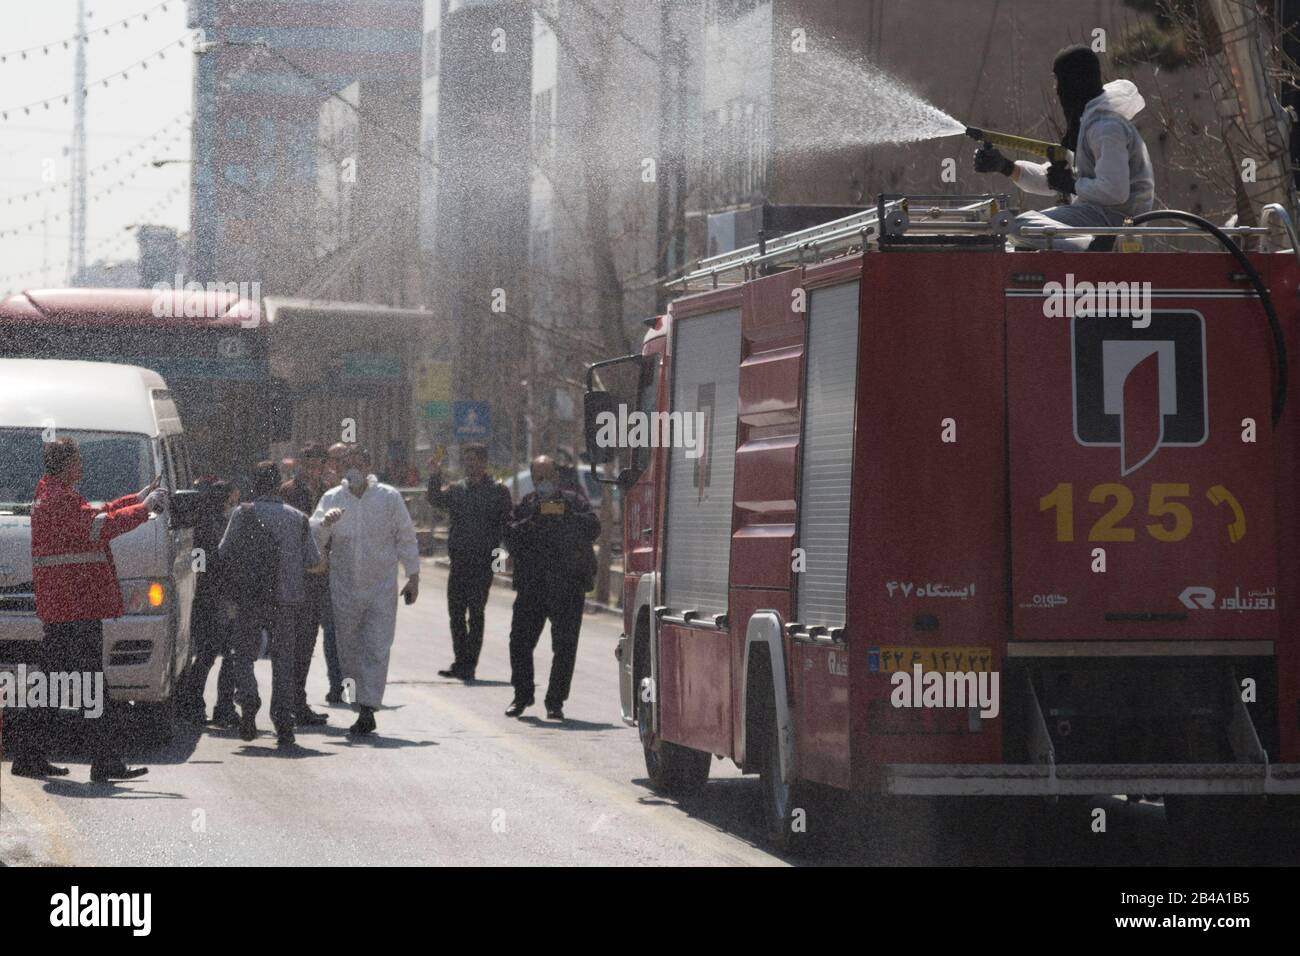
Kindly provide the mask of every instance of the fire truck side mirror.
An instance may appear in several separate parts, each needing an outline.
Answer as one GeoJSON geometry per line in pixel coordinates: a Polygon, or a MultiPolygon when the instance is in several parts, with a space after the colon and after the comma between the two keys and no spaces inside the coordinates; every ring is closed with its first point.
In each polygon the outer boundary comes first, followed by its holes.
{"type": "Polygon", "coordinates": [[[599,440],[601,427],[608,419],[601,418],[605,414],[616,415],[614,397],[604,390],[590,390],[585,393],[584,402],[584,429],[587,451],[592,466],[610,463],[617,458],[617,448],[599,440]]]}

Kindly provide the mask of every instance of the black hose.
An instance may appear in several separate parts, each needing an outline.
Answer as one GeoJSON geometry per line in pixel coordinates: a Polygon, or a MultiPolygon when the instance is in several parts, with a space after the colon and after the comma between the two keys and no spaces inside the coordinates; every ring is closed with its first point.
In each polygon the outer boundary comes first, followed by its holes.
{"type": "Polygon", "coordinates": [[[1134,217],[1131,222],[1136,225],[1159,219],[1172,219],[1188,222],[1213,235],[1236,260],[1250,278],[1263,306],[1273,338],[1277,370],[1272,406],[1272,424],[1276,428],[1284,408],[1288,387],[1288,357],[1283,331],[1267,290],[1260,276],[1238,244],[1218,227],[1204,218],[1180,210],[1153,210],[1134,217]]]}

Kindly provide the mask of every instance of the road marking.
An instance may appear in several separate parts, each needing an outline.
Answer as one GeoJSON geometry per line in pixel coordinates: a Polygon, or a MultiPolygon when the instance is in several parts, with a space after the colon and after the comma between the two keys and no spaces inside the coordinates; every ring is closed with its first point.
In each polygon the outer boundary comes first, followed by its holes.
{"type": "Polygon", "coordinates": [[[18,817],[21,807],[22,814],[37,821],[49,851],[48,855],[56,866],[74,866],[79,864],[79,856],[65,841],[64,836],[78,833],[72,821],[58,805],[57,799],[39,789],[40,783],[10,776],[4,791],[11,810],[18,817]],[[26,792],[29,786],[34,792],[26,792]]]}
{"type": "Polygon", "coordinates": [[[438,709],[524,759],[548,767],[590,795],[599,796],[640,818],[652,822],[653,827],[672,831],[686,844],[709,855],[719,863],[731,865],[788,866],[786,862],[735,836],[701,821],[689,818],[671,804],[649,804],[642,801],[647,792],[628,785],[615,783],[597,774],[570,763],[548,749],[529,743],[524,735],[517,733],[502,733],[500,722],[485,719],[475,712],[454,703],[444,695],[432,694],[429,687],[418,690],[438,709]]]}

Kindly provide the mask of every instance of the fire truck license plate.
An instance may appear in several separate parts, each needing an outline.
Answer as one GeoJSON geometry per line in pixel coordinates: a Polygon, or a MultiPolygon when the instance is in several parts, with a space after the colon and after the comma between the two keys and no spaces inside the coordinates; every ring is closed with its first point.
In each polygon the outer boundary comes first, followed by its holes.
{"type": "Polygon", "coordinates": [[[868,648],[868,670],[872,673],[891,673],[899,670],[912,671],[914,664],[921,664],[923,672],[939,671],[948,672],[986,672],[991,669],[992,651],[987,647],[952,646],[942,647],[891,646],[868,648]]]}

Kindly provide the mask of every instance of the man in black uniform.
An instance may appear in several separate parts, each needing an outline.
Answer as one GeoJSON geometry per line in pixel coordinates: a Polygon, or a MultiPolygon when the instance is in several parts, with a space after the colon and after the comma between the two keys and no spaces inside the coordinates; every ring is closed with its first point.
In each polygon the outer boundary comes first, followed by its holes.
{"type": "Polygon", "coordinates": [[[514,563],[515,599],[509,645],[514,699],[505,716],[518,717],[534,702],[533,653],[548,617],[551,623],[553,657],[545,703],[549,719],[564,720],[562,707],[569,693],[586,594],[594,582],[596,565],[592,544],[600,534],[600,522],[583,495],[558,487],[554,462],[545,455],[534,460],[531,469],[534,491],[523,498],[515,509],[505,538],[514,563]]]}
{"type": "Polygon", "coordinates": [[[511,496],[505,485],[487,474],[487,448],[482,444],[471,443],[463,445],[461,452],[465,478],[446,487],[442,483],[442,451],[431,461],[427,497],[433,507],[447,511],[449,520],[448,552],[451,564],[447,592],[454,657],[454,663],[438,675],[469,681],[474,679],[484,633],[484,610],[493,579],[493,552],[499,545],[511,514],[511,496]]]}

